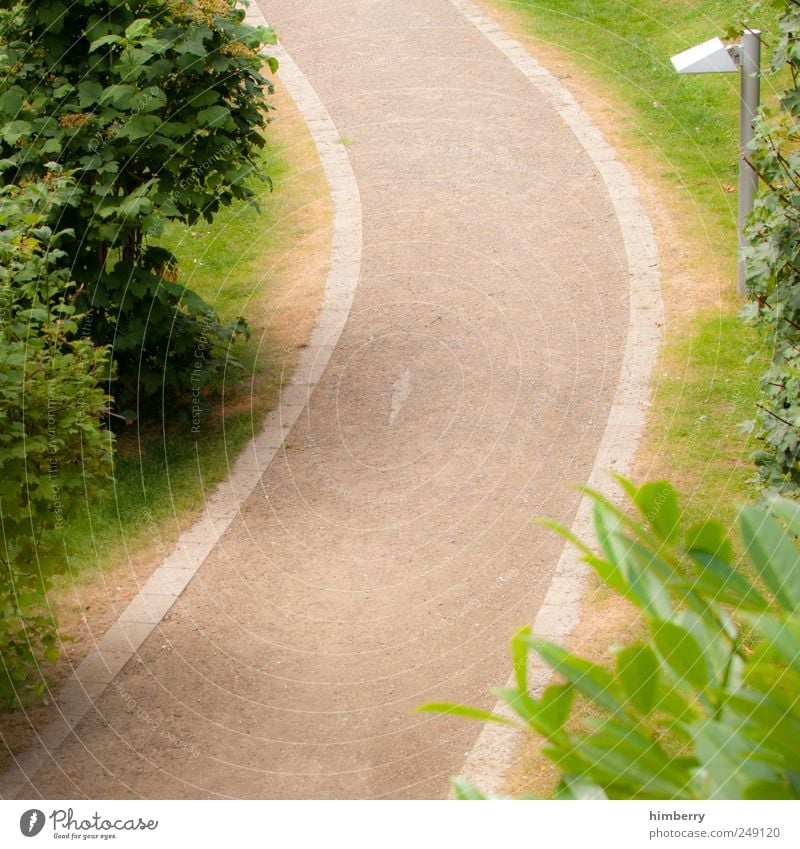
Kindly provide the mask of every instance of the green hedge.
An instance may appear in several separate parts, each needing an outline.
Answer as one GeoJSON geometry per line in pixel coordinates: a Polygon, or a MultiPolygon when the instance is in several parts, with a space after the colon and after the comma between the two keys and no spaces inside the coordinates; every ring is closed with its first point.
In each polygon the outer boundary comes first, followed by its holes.
{"type": "Polygon", "coordinates": [[[762,189],[746,232],[752,246],[746,252],[749,293],[754,303],[744,312],[766,331],[772,350],[772,360],[761,381],[763,396],[756,419],[744,426],[754,431],[763,443],[755,458],[767,487],[796,495],[800,489],[800,87],[800,6],[790,1],[780,21],[781,36],[773,54],[769,72],[790,80],[776,107],[762,110],[751,155],[752,164],[759,174],[762,189]]]}

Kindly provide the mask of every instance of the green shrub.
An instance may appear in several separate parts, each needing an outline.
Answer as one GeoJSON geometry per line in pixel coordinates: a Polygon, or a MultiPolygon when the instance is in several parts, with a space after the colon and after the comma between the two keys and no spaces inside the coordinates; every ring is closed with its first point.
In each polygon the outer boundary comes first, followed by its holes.
{"type": "Polygon", "coordinates": [[[238,365],[228,357],[231,339],[247,331],[242,319],[225,325],[210,306],[179,284],[175,257],[155,243],[166,221],[192,224],[202,217],[209,221],[222,206],[255,196],[246,181],[254,175],[269,107],[263,93],[272,89],[262,73],[261,45],[275,40],[271,31],[246,25],[235,0],[42,0],[36,3],[15,2],[0,11],[0,167],[4,183],[18,185],[42,179],[54,161],[76,176],[73,191],[60,210],[60,228],[74,234],[61,240],[62,262],[79,285],[77,307],[88,313],[87,328],[96,345],[112,344],[117,376],[111,386],[119,412],[127,418],[156,413],[184,398],[187,402],[228,365],[238,365]]]}
{"type": "Polygon", "coordinates": [[[800,121],[800,7],[794,2],[788,4],[780,22],[781,36],[769,69],[774,74],[789,72],[786,76],[790,81],[779,102],[779,108],[763,111],[757,123],[752,162],[760,176],[763,187],[747,229],[747,234],[752,246],[746,250],[749,294],[755,302],[745,312],[765,329],[772,346],[772,361],[761,382],[763,397],[756,420],[745,425],[751,429],[755,427],[764,447],[754,457],[763,478],[770,488],[790,492],[800,488],[800,121]]]}
{"type": "MultiPolygon", "coordinates": [[[[747,573],[734,565],[733,548],[722,526],[713,519],[681,529],[678,500],[670,483],[656,482],[637,488],[619,479],[641,515],[634,519],[595,492],[594,522],[601,553],[597,554],[558,525],[550,525],[581,548],[586,561],[609,587],[641,609],[648,631],[643,639],[615,649],[616,663],[610,668],[583,659],[522,629],[511,641],[515,684],[493,691],[513,710],[520,726],[547,739],[543,752],[560,770],[557,798],[664,799],[800,799],[800,552],[795,541],[800,532],[800,506],[775,496],[763,507],[747,506],[740,512],[739,529],[749,567],[747,573]],[[535,651],[562,680],[547,687],[539,698],[530,693],[527,678],[528,652],[535,651]],[[592,710],[579,712],[576,707],[588,704],[592,710]]],[[[514,724],[506,718],[457,705],[436,702],[421,709],[514,724]]],[[[457,780],[456,791],[462,798],[480,798],[480,792],[457,780]]]]}
{"type": "Polygon", "coordinates": [[[62,266],[63,254],[57,244],[71,234],[53,232],[47,221],[52,209],[71,191],[69,182],[52,171],[46,183],[28,185],[24,190],[9,186],[0,191],[0,418],[0,584],[0,704],[12,704],[30,688],[41,690],[43,684],[38,665],[43,660],[54,661],[58,654],[58,634],[45,597],[52,577],[66,568],[64,524],[110,470],[111,435],[101,425],[107,413],[107,396],[97,384],[108,370],[108,350],[98,348],[79,330],[84,317],[75,311],[76,286],[62,266]]]}

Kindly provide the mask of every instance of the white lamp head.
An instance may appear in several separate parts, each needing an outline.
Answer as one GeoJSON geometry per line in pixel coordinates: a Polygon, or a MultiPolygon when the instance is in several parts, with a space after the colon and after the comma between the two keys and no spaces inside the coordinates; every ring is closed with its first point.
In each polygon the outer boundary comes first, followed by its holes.
{"type": "Polygon", "coordinates": [[[738,68],[730,51],[719,38],[714,38],[702,44],[689,49],[672,57],[671,60],[678,74],[736,72],[738,68]]]}

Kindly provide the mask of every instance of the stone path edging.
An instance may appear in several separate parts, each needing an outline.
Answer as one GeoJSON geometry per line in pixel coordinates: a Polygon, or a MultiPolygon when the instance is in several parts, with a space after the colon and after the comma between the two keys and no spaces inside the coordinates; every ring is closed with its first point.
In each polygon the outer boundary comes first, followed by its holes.
{"type": "MultiPolygon", "coordinates": [[[[309,396],[320,379],[347,320],[360,273],[362,236],[361,204],[359,190],[344,146],[329,114],[309,82],[283,48],[279,44],[264,51],[279,58],[279,77],[303,116],[318,151],[334,204],[331,263],[319,314],[307,346],[302,351],[291,381],[282,391],[279,406],[266,416],[261,432],[252,439],[234,463],[229,476],[208,499],[199,521],[181,535],[172,552],[158,567],[124,611],[65,683],[56,700],[59,716],[38,733],[36,742],[16,758],[14,765],[0,777],[0,798],[10,799],[50,760],[50,756],[67,738],[171,608],[237,515],[241,506],[258,485],[264,471],[283,444],[284,438],[305,408],[309,396]]],[[[247,8],[246,21],[254,25],[267,25],[259,7],[254,4],[247,8]]]]}
{"type": "MultiPolygon", "coordinates": [[[[587,486],[607,490],[610,471],[625,475],[630,469],[643,429],[650,379],[660,345],[663,310],[660,291],[658,249],[651,224],[638,198],[638,191],[626,169],[582,107],[556,77],[538,63],[520,43],[513,39],[479,6],[469,0],[449,0],[549,101],[577,138],[605,182],[621,230],[628,263],[630,286],[630,315],[628,336],[620,377],[603,436],[587,486]]],[[[536,636],[562,643],[578,623],[582,598],[586,588],[589,571],[572,545],[564,548],[543,604],[532,626],[536,636]]],[[[522,735],[506,726],[487,723],[466,759],[461,774],[485,793],[498,793],[522,735]]],[[[592,500],[584,496],[570,530],[578,539],[593,539],[592,500]]],[[[551,678],[551,670],[536,657],[530,657],[529,673],[532,691],[539,694],[551,678]]],[[[506,716],[514,716],[501,701],[493,711],[506,716]]]]}

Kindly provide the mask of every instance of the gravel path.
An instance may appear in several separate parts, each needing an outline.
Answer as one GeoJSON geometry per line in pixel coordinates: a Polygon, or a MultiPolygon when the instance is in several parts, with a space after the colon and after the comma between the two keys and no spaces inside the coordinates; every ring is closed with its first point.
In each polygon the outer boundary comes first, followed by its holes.
{"type": "Polygon", "coordinates": [[[76,732],[20,793],[22,798],[227,797],[260,798],[443,798],[481,729],[476,723],[414,713],[416,704],[441,698],[493,706],[488,687],[507,678],[506,642],[513,630],[535,618],[562,548],[556,538],[530,521],[541,514],[571,523],[580,498],[568,485],[589,478],[619,376],[629,319],[628,271],[619,226],[602,179],[568,127],[538,91],[448,0],[373,0],[348,2],[269,0],[263,11],[329,112],[345,145],[360,192],[363,221],[362,270],[351,312],[324,375],[258,487],[166,617],[97,701],[76,732]]]}

